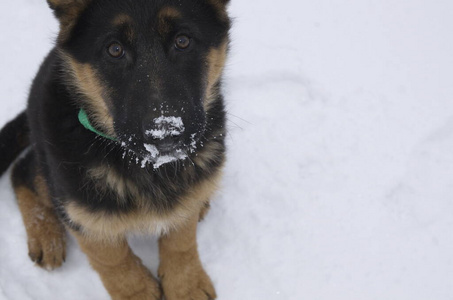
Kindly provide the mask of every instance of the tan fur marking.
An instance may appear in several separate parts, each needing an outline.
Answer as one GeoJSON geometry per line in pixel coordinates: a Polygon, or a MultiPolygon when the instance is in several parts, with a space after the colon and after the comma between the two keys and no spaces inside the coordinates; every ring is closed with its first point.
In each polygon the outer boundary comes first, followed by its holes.
{"type": "Polygon", "coordinates": [[[89,114],[90,120],[95,126],[101,128],[103,132],[113,137],[116,136],[113,126],[113,119],[111,115],[106,102],[109,98],[109,90],[100,83],[100,79],[96,72],[91,65],[78,63],[78,62],[66,53],[60,51],[59,54],[60,54],[67,66],[71,77],[66,83],[78,93],[84,96],[85,103],[90,109],[86,112],[89,114]]]}
{"type": "Polygon", "coordinates": [[[78,204],[77,201],[71,201],[65,206],[66,212],[70,218],[76,223],[82,225],[83,234],[93,239],[104,240],[114,240],[130,232],[139,232],[146,233],[163,234],[183,226],[185,222],[193,216],[199,216],[200,211],[205,204],[216,190],[221,176],[221,170],[208,181],[207,179],[196,186],[180,200],[180,204],[166,214],[159,214],[146,207],[146,203],[151,199],[137,199],[140,209],[129,213],[113,214],[103,213],[105,212],[95,213],[91,212],[78,204]]]}
{"type": "Polygon", "coordinates": [[[160,238],[159,243],[160,266],[158,271],[166,300],[195,299],[215,299],[217,294],[209,277],[204,270],[201,264],[198,253],[196,239],[196,230],[198,221],[198,217],[192,217],[184,227],[175,230],[160,238]]]}
{"type": "Polygon", "coordinates": [[[130,24],[132,23],[132,19],[129,15],[125,14],[119,14],[113,19],[112,23],[115,27],[116,26],[127,24],[129,23],[130,24]]]}
{"type": "Polygon", "coordinates": [[[65,231],[63,226],[57,217],[53,209],[44,205],[33,191],[23,186],[15,187],[15,192],[26,230],[28,239],[29,256],[38,266],[50,270],[61,266],[65,258],[65,231]]]}
{"type": "Polygon", "coordinates": [[[199,221],[205,220],[204,219],[208,213],[210,209],[210,202],[206,202],[200,211],[199,217],[199,221]]]}
{"type": "Polygon", "coordinates": [[[143,265],[140,259],[132,251],[124,238],[114,242],[109,242],[93,240],[86,236],[74,233],[83,252],[87,255],[91,265],[98,273],[105,287],[113,300],[156,300],[161,299],[161,293],[159,284],[149,271],[143,265]]]}
{"type": "Polygon", "coordinates": [[[135,38],[135,33],[133,29],[132,30],[133,19],[129,15],[123,14],[119,14],[113,19],[112,24],[112,25],[117,26],[125,26],[125,32],[127,39],[131,44],[135,38]]]}
{"type": "Polygon", "coordinates": [[[158,16],[160,19],[165,18],[171,18],[175,19],[177,18],[181,18],[181,13],[176,8],[172,7],[163,7],[159,12],[158,16]]]}
{"type": "Polygon", "coordinates": [[[158,26],[158,30],[161,35],[163,35],[167,34],[170,30],[170,25],[168,21],[172,19],[174,19],[181,18],[181,14],[176,8],[170,7],[164,7],[159,11],[158,16],[159,23],[158,26]]]}
{"type": "Polygon", "coordinates": [[[219,48],[215,48],[210,51],[207,57],[208,72],[207,81],[207,88],[206,99],[204,105],[206,111],[208,110],[211,103],[218,95],[218,91],[215,90],[214,85],[219,81],[223,71],[225,64],[227,56],[228,41],[224,41],[219,48]]]}
{"type": "MultiPolygon", "coordinates": [[[[217,158],[215,156],[215,153],[220,153],[220,155],[223,155],[222,151],[222,145],[218,143],[207,143],[201,151],[199,151],[197,156],[193,159],[196,164],[201,168],[204,169],[208,169],[209,167],[208,163],[217,158]]],[[[220,133],[217,134],[220,135],[220,133]]]]}
{"type": "Polygon", "coordinates": [[[35,178],[34,180],[34,184],[36,191],[39,196],[39,201],[49,208],[53,207],[53,205],[50,198],[50,195],[47,183],[45,179],[42,175],[38,174],[35,178]]]}
{"type": "Polygon", "coordinates": [[[127,178],[125,178],[107,166],[101,165],[98,167],[91,168],[88,172],[88,175],[93,179],[97,186],[98,190],[108,191],[110,189],[115,191],[118,195],[117,200],[119,204],[123,203],[122,199],[128,196],[132,196],[138,198],[140,194],[136,186],[132,181],[127,178]]]}

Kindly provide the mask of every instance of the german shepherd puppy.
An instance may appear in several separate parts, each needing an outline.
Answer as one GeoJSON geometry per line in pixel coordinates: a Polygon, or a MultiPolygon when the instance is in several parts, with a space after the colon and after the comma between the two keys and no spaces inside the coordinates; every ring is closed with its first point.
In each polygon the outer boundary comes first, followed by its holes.
{"type": "Polygon", "coordinates": [[[209,207],[209,198],[216,189],[225,159],[225,113],[223,99],[220,93],[222,72],[228,50],[230,21],[226,10],[227,0],[46,0],[61,24],[55,47],[46,58],[33,82],[26,110],[5,126],[0,133],[0,172],[4,172],[20,153],[29,148],[12,169],[12,181],[28,236],[29,257],[38,265],[49,270],[60,266],[65,261],[65,230],[73,234],[113,299],[160,299],[163,293],[167,300],[185,300],[214,299],[216,295],[213,284],[201,265],[197,250],[196,237],[197,224],[209,207]],[[158,273],[160,285],[128,246],[126,234],[137,232],[160,234],[159,246],[160,264],[158,273]]]}

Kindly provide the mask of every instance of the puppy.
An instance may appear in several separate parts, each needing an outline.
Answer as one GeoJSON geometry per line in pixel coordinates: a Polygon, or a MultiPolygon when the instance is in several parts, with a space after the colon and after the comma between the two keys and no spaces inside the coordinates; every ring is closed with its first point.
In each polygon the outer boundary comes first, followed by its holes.
{"type": "Polygon", "coordinates": [[[12,171],[12,182],[28,235],[29,256],[37,265],[50,270],[60,266],[65,261],[65,231],[73,234],[113,299],[161,299],[163,293],[167,300],[196,300],[217,298],[213,284],[201,265],[197,250],[196,237],[197,224],[209,207],[209,199],[216,189],[225,159],[225,113],[221,88],[221,78],[228,50],[230,21],[226,10],[227,0],[47,0],[61,25],[56,44],[43,63],[32,85],[27,109],[4,127],[0,133],[0,172],[4,172],[20,153],[27,151],[15,164],[12,171]],[[126,235],[131,232],[142,232],[160,235],[159,244],[160,264],[158,273],[160,284],[144,266],[128,245],[126,235]]]}

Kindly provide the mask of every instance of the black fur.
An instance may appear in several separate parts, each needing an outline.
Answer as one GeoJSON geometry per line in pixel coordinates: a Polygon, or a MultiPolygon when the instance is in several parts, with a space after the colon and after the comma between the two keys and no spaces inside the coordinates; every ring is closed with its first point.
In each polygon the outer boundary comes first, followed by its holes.
{"type": "MultiPolygon", "coordinates": [[[[209,50],[218,46],[227,39],[229,21],[220,17],[214,6],[207,1],[198,0],[172,1],[122,0],[94,0],[82,11],[68,37],[60,41],[44,61],[33,83],[28,101],[27,116],[23,113],[0,132],[0,150],[4,153],[0,162],[0,171],[4,171],[14,158],[24,149],[23,134],[30,132],[31,154],[17,164],[12,180],[18,184],[32,185],[30,180],[39,169],[48,184],[52,200],[62,219],[75,230],[81,225],[67,221],[63,207],[69,201],[76,201],[95,213],[100,211],[118,214],[136,209],[139,204],[133,194],[127,194],[120,201],[116,201],[119,196],[114,189],[103,188],[88,174],[92,169],[101,166],[109,168],[134,183],[143,198],[149,199],[147,205],[151,210],[162,213],[172,209],[193,186],[216,172],[224,161],[225,113],[222,95],[218,95],[212,102],[208,111],[204,111],[203,102],[206,89],[206,56],[209,50]],[[151,163],[142,168],[140,161],[143,150],[143,125],[162,113],[161,105],[168,105],[165,109],[169,115],[178,114],[187,126],[183,137],[185,146],[195,134],[196,149],[193,153],[188,151],[188,159],[165,164],[155,169],[151,163]],[[101,137],[83,127],[76,118],[80,108],[89,109],[87,96],[76,92],[74,79],[68,71],[67,53],[79,64],[89,64],[95,70],[100,82],[110,91],[108,108],[114,121],[114,130],[119,141],[115,142],[101,137]],[[156,14],[164,5],[177,7],[184,18],[171,21],[170,32],[164,36],[157,33],[156,14]],[[127,42],[122,27],[112,27],[111,20],[120,13],[126,13],[139,25],[134,28],[136,39],[132,42],[127,42]],[[121,40],[126,50],[126,56],[119,61],[107,56],[106,48],[111,42],[121,40]],[[173,47],[174,37],[181,33],[188,34],[192,39],[191,49],[183,53],[173,47]],[[197,164],[197,156],[206,158],[201,164],[197,164]],[[159,90],[152,84],[152,80],[162,85],[159,90]]],[[[66,13],[63,9],[55,7],[59,18],[66,13]]],[[[219,81],[215,89],[221,89],[219,81]]]]}
{"type": "Polygon", "coordinates": [[[25,112],[22,112],[13,120],[8,123],[1,129],[0,134],[0,176],[4,173],[17,156],[29,145],[29,130],[26,116],[25,112]]]}

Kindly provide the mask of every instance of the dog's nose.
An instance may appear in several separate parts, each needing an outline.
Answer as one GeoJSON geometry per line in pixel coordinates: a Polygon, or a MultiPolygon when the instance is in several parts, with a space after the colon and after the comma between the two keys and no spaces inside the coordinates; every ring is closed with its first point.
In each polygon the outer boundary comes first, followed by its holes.
{"type": "Polygon", "coordinates": [[[179,117],[173,117],[161,116],[152,120],[144,123],[143,129],[144,137],[146,142],[154,145],[161,151],[168,151],[172,150],[176,148],[180,145],[185,128],[182,119],[179,117]]]}

